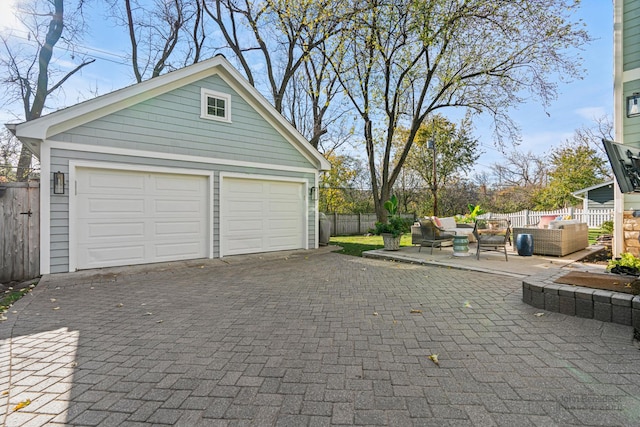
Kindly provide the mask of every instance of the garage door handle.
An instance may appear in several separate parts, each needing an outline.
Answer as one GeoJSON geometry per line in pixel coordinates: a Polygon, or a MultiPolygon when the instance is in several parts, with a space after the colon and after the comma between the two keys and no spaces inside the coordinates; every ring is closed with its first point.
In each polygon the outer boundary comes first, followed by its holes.
{"type": "Polygon", "coordinates": [[[28,212],[20,212],[20,215],[29,215],[27,216],[31,217],[33,213],[32,212],[30,209],[28,212]]]}

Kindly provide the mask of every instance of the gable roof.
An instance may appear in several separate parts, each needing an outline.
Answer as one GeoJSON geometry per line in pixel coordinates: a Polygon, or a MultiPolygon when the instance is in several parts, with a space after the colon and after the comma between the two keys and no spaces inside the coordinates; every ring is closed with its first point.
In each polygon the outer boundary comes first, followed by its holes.
{"type": "Polygon", "coordinates": [[[585,195],[590,191],[604,187],[608,186],[612,186],[614,182],[613,180],[609,180],[600,184],[598,184],[582,189],[575,191],[571,193],[573,196],[577,196],[581,194],[585,194],[585,195]]]}
{"type": "Polygon", "coordinates": [[[186,67],[109,93],[57,111],[33,120],[17,124],[7,124],[6,127],[20,140],[25,143],[38,156],[41,142],[53,136],[170,91],[213,75],[218,75],[228,84],[308,160],[320,170],[329,170],[331,165],[300,133],[297,129],[282,116],[221,54],[212,58],[186,67]]]}

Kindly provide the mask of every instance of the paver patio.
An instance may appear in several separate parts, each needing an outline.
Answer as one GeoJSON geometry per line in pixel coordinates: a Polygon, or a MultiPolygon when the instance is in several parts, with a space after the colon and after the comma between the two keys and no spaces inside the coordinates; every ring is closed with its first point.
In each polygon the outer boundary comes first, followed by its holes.
{"type": "Polygon", "coordinates": [[[492,274],[342,256],[324,250],[226,259],[49,276],[32,293],[18,302],[0,327],[0,392],[0,423],[8,426],[71,425],[256,425],[297,426],[348,425],[520,426],[589,425],[640,425],[640,351],[632,342],[632,328],[546,312],[538,317],[539,310],[521,302],[521,280],[492,274]],[[14,412],[15,405],[28,398],[31,404],[14,412]],[[427,357],[438,353],[439,367],[427,357]]]}

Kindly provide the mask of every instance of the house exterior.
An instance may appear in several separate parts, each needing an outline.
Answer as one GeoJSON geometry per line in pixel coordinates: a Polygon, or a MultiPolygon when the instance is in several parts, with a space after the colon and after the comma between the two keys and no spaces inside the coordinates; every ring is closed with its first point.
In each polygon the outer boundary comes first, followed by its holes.
{"type": "MultiPolygon", "coordinates": [[[[634,94],[640,93],[640,2],[633,0],[614,0],[614,125],[616,142],[627,144],[631,147],[640,150],[640,115],[629,114],[633,104],[629,102],[634,94]]],[[[640,243],[638,239],[640,228],[640,223],[634,213],[640,213],[640,194],[634,193],[622,194],[617,184],[614,188],[615,194],[614,233],[614,255],[618,256],[624,252],[629,252],[640,255],[640,243]]]]}
{"type": "Polygon", "coordinates": [[[217,258],[231,255],[318,247],[318,223],[317,192],[319,173],[331,167],[323,156],[250,85],[224,57],[218,56],[211,59],[61,110],[35,120],[7,127],[36,154],[41,163],[41,274],[67,272],[85,269],[201,258],[217,258]]]}
{"type": "Polygon", "coordinates": [[[570,193],[575,197],[580,198],[583,202],[583,213],[593,209],[614,209],[614,183],[613,179],[608,181],[570,193]]]}

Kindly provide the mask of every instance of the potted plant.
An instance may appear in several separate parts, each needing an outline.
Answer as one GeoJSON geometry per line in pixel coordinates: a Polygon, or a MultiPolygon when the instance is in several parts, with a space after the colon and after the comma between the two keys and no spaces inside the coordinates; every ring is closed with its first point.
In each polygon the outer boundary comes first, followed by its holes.
{"type": "Polygon", "coordinates": [[[390,199],[384,203],[384,207],[387,211],[389,215],[388,216],[387,222],[376,222],[375,234],[383,236],[384,250],[399,250],[400,242],[403,233],[409,232],[409,221],[397,214],[398,202],[397,196],[393,195],[390,199]]]}

